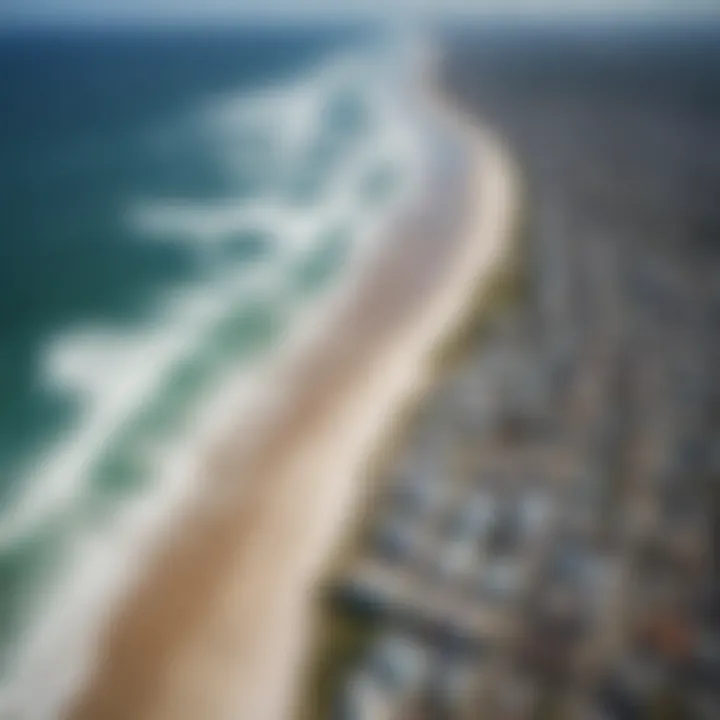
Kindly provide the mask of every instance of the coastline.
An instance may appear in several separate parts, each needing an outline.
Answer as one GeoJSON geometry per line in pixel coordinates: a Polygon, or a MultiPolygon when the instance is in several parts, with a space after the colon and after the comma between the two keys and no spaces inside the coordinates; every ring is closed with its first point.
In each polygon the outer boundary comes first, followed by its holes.
{"type": "Polygon", "coordinates": [[[432,382],[439,347],[462,326],[503,265],[518,212],[517,171],[496,137],[442,99],[434,108],[465,146],[469,169],[460,206],[444,208],[452,217],[433,222],[419,214],[393,234],[393,241],[367,263],[369,268],[328,323],[301,344],[302,352],[279,388],[282,399],[272,412],[259,419],[251,440],[236,426],[207,456],[198,496],[187,498],[182,513],[151,557],[102,639],[96,672],[74,701],[71,718],[165,718],[228,717],[271,718],[287,716],[295,696],[298,662],[306,645],[312,593],[333,547],[358,501],[367,466],[397,425],[400,414],[418,402],[432,382]],[[460,222],[452,234],[456,247],[449,253],[436,234],[460,222]],[[409,250],[420,260],[407,268],[409,250]]]}
{"type": "MultiPolygon", "coordinates": [[[[506,156],[511,165],[515,197],[515,216],[500,257],[489,275],[480,277],[470,291],[465,305],[428,355],[426,380],[400,409],[397,421],[382,438],[365,474],[363,496],[356,502],[352,519],[342,531],[320,580],[312,630],[312,640],[306,658],[298,704],[291,715],[298,720],[329,717],[336,696],[338,675],[348,671],[347,658],[357,658],[358,647],[366,647],[376,633],[373,621],[351,618],[338,610],[332,598],[338,582],[347,578],[348,568],[363,550],[367,551],[367,533],[375,515],[374,500],[386,491],[392,467],[408,440],[418,416],[438,387],[465,362],[469,353],[497,317],[523,293],[524,270],[521,250],[526,230],[523,191],[519,168],[513,166],[512,160],[506,156]]],[[[468,113],[461,121],[477,126],[478,120],[468,113]]],[[[454,110],[452,98],[440,98],[454,110]]],[[[492,140],[502,149],[503,145],[491,132],[492,140]]]]}

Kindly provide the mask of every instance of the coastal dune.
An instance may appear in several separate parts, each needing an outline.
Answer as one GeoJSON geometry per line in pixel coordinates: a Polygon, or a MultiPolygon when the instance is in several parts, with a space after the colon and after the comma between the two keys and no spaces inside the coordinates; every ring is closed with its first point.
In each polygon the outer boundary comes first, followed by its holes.
{"type": "Polygon", "coordinates": [[[276,368],[273,409],[247,409],[203,455],[195,488],[153,547],[97,639],[91,671],[76,691],[62,716],[77,720],[273,719],[291,716],[296,703],[301,663],[307,644],[313,594],[332,550],[358,503],[367,467],[405,408],[418,400],[431,383],[433,350],[457,327],[506,260],[518,210],[517,171],[496,136],[434,96],[426,101],[434,127],[451,145],[437,148],[438,162],[415,208],[383,238],[307,343],[276,368]]]}

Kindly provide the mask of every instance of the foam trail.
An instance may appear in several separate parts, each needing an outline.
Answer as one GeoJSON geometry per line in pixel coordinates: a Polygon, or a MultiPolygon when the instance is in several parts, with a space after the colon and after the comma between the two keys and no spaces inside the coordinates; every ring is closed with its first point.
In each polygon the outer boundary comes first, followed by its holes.
{"type": "MultiPolygon", "coordinates": [[[[142,200],[129,208],[126,220],[142,231],[138,241],[158,240],[186,244],[201,254],[211,253],[243,232],[262,231],[270,244],[268,256],[249,265],[226,265],[166,297],[156,308],[147,324],[131,333],[117,333],[101,327],[77,329],[58,338],[46,348],[43,365],[46,385],[74,392],[84,400],[79,426],[49,455],[28,492],[0,518],[0,549],[8,549],[52,519],[68,513],[85,502],[97,460],[120,433],[127,422],[157,397],[164,380],[179,363],[204,349],[212,349],[213,335],[224,321],[256,300],[265,300],[283,314],[288,327],[304,323],[294,334],[311,342],[314,330],[309,317],[327,312],[334,301],[332,293],[304,306],[289,293],[290,278],[305,258],[321,249],[325,230],[347,227],[351,238],[349,266],[356,267],[370,251],[382,228],[415,193],[424,171],[424,140],[416,123],[382,90],[381,83],[373,83],[363,91],[372,100],[373,131],[347,149],[317,203],[303,206],[282,195],[282,178],[251,201],[241,196],[217,201],[142,200]],[[402,181],[385,203],[371,209],[361,194],[364,176],[388,163],[402,181]]],[[[191,413],[188,423],[177,434],[151,440],[149,468],[153,481],[136,494],[117,503],[109,517],[74,530],[50,607],[39,607],[18,654],[15,678],[0,701],[0,709],[31,695],[39,680],[47,689],[34,717],[51,716],[51,707],[83,672],[83,648],[107,611],[113,594],[128,581],[129,573],[137,570],[143,547],[171,516],[176,503],[192,489],[191,478],[200,452],[235,415],[238,407],[257,404],[260,392],[265,413],[273,413],[273,391],[280,398],[283,386],[261,375],[261,366],[231,362],[226,375],[219,375],[191,413]],[[58,652],[64,656],[64,675],[57,672],[58,652]]],[[[281,142],[282,151],[299,163],[331,88],[336,88],[351,65],[358,76],[369,72],[348,62],[337,69],[334,65],[290,92],[281,88],[266,96],[228,100],[201,115],[223,125],[231,143],[234,122],[246,129],[263,119],[274,120],[267,127],[272,140],[281,142]],[[282,117],[295,117],[293,132],[285,136],[282,117]]],[[[335,289],[345,277],[346,273],[336,279],[335,289]]]]}
{"type": "Polygon", "coordinates": [[[93,462],[124,423],[152,395],[171,368],[203,343],[204,329],[220,320],[224,312],[250,300],[274,295],[286,303],[285,277],[303,257],[314,251],[324,229],[335,227],[351,228],[355,237],[367,238],[374,219],[357,197],[358,182],[383,156],[392,158],[401,175],[418,152],[406,122],[390,104],[387,89],[373,77],[365,58],[349,56],[327,64],[308,80],[291,87],[217,101],[200,113],[210,132],[222,129],[226,135],[260,126],[274,139],[287,165],[298,161],[321,119],[329,95],[341,88],[362,87],[366,101],[371,101],[376,134],[368,135],[344,159],[330,184],[333,190],[316,206],[295,207],[275,189],[259,199],[236,198],[213,202],[145,201],[129,211],[128,221],[135,223],[144,234],[205,249],[209,245],[222,244],[242,232],[262,231],[273,244],[270,259],[239,271],[229,271],[224,281],[214,275],[209,282],[178,292],[156,311],[147,328],[121,334],[101,327],[74,330],[48,344],[43,360],[45,386],[73,392],[82,400],[82,415],[77,428],[61,446],[45,456],[43,466],[32,473],[37,481],[0,517],[0,549],[31,533],[53,513],[62,511],[81,495],[90,478],[93,462]]]}

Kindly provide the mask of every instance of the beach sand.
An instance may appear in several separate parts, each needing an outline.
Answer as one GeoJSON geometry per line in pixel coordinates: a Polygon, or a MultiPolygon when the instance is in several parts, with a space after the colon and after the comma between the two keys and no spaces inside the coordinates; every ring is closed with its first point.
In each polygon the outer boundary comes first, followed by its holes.
{"type": "Polygon", "coordinates": [[[307,645],[313,595],[331,552],[358,503],[367,467],[405,408],[419,399],[432,380],[432,352],[460,323],[477,288],[488,285],[505,258],[518,211],[517,171],[494,135],[437,102],[433,111],[463,147],[464,170],[455,174],[454,181],[428,190],[419,207],[383,240],[312,340],[277,373],[279,402],[249,430],[247,414],[204,455],[197,487],[146,559],[139,574],[101,634],[90,674],[74,697],[66,717],[77,720],[275,719],[293,714],[302,662],[307,645]]]}

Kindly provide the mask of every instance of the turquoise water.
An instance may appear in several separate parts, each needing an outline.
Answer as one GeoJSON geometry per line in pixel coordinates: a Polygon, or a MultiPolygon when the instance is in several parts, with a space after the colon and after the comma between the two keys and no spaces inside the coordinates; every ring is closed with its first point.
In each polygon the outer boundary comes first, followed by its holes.
{"type": "Polygon", "coordinates": [[[7,641],[17,636],[35,610],[32,600],[72,541],[117,504],[143,492],[157,481],[159,451],[188,434],[198,408],[231,374],[267,358],[315,301],[341,280],[357,252],[391,208],[407,176],[413,146],[387,91],[388,69],[368,37],[353,31],[137,34],[15,35],[0,38],[0,193],[3,199],[0,273],[0,632],[7,641]]]}

